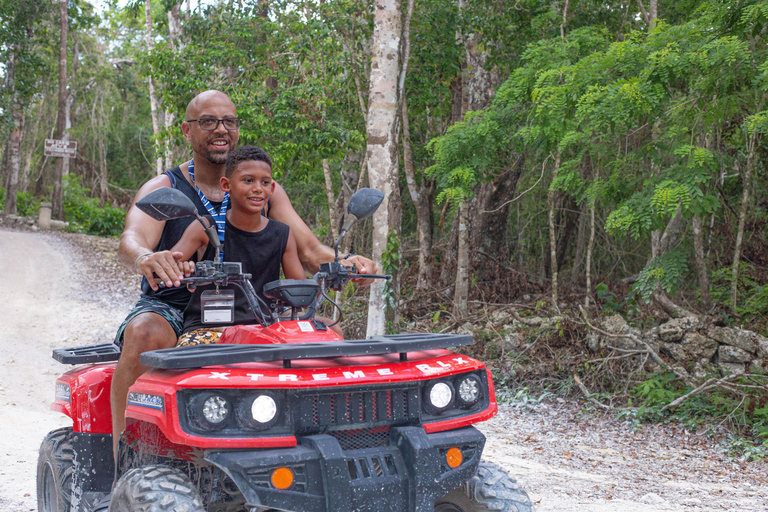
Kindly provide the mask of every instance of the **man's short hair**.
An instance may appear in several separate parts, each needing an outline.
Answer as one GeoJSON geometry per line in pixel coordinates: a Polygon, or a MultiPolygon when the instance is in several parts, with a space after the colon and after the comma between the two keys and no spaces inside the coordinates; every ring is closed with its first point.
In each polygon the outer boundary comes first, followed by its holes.
{"type": "Polygon", "coordinates": [[[245,161],[260,161],[266,163],[272,169],[272,161],[269,155],[262,149],[258,147],[250,145],[245,145],[229,152],[226,163],[225,172],[225,177],[230,178],[239,164],[245,161]]]}

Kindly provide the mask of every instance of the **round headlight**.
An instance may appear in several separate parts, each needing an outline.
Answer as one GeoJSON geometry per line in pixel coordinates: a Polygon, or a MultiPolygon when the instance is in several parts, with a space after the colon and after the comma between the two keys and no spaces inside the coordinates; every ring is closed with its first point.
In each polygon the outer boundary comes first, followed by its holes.
{"type": "Polygon", "coordinates": [[[189,406],[189,417],[191,425],[200,430],[209,431],[220,430],[226,426],[230,417],[232,408],[228,399],[222,394],[211,392],[204,392],[193,396],[190,401],[189,406]]]}
{"type": "Polygon", "coordinates": [[[441,413],[450,407],[454,401],[454,391],[452,386],[449,382],[439,381],[426,386],[425,391],[425,395],[424,406],[426,411],[431,414],[437,414],[441,413]]]}
{"type": "Polygon", "coordinates": [[[271,393],[265,392],[258,392],[246,396],[238,402],[237,409],[237,418],[240,425],[248,429],[261,431],[269,428],[276,424],[279,419],[280,413],[279,400],[277,396],[271,393]]]}
{"type": "Polygon", "coordinates": [[[271,396],[265,395],[259,395],[253,402],[251,406],[251,414],[253,419],[258,422],[264,424],[269,422],[274,419],[277,413],[277,405],[275,401],[271,396]]]}
{"type": "Polygon", "coordinates": [[[457,401],[461,407],[467,408],[476,404],[480,399],[482,395],[482,384],[479,378],[475,374],[471,374],[457,379],[456,384],[457,401]]]}

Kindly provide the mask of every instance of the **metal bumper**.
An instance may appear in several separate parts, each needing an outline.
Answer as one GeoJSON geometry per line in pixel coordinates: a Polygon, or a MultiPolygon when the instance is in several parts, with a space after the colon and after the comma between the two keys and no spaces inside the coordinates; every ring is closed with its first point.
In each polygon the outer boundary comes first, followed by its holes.
{"type": "Polygon", "coordinates": [[[433,512],[435,501],[471,478],[477,470],[485,440],[484,436],[473,427],[427,435],[422,427],[398,427],[391,429],[389,446],[343,451],[335,437],[323,434],[303,437],[296,448],[252,451],[207,451],[204,458],[226,472],[236,484],[250,506],[288,511],[317,512],[433,512]],[[288,490],[279,490],[272,487],[270,479],[273,469],[284,466],[291,468],[295,476],[293,485],[288,490]],[[452,447],[458,447],[463,453],[463,463],[454,469],[450,468],[446,461],[446,451],[452,447]]]}

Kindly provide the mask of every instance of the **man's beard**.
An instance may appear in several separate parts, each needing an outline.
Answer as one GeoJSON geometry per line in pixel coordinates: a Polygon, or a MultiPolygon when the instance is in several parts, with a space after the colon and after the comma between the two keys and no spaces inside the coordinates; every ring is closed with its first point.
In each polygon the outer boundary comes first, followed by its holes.
{"type": "Polygon", "coordinates": [[[211,151],[206,151],[202,156],[207,160],[212,163],[217,165],[221,165],[226,163],[229,151],[223,154],[221,153],[215,153],[211,151]]]}

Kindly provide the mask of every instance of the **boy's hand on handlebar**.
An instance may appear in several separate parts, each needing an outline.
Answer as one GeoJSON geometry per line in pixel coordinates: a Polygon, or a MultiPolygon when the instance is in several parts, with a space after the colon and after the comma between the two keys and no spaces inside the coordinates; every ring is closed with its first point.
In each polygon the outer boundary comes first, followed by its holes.
{"type": "Polygon", "coordinates": [[[195,263],[191,261],[178,261],[179,271],[183,273],[184,277],[189,277],[193,275],[195,270],[195,263]]]}
{"type": "Polygon", "coordinates": [[[149,285],[154,291],[158,291],[158,282],[163,281],[166,287],[180,286],[185,273],[184,267],[179,265],[184,256],[181,252],[161,251],[149,254],[139,259],[136,263],[136,268],[147,280],[149,285]]]}
{"type": "MultiPolygon", "coordinates": [[[[358,274],[375,274],[378,272],[378,268],[372,260],[359,255],[355,255],[341,261],[342,264],[346,266],[356,265],[356,270],[358,274]]],[[[375,280],[371,279],[366,279],[356,278],[351,281],[360,286],[368,286],[375,280]]]]}

